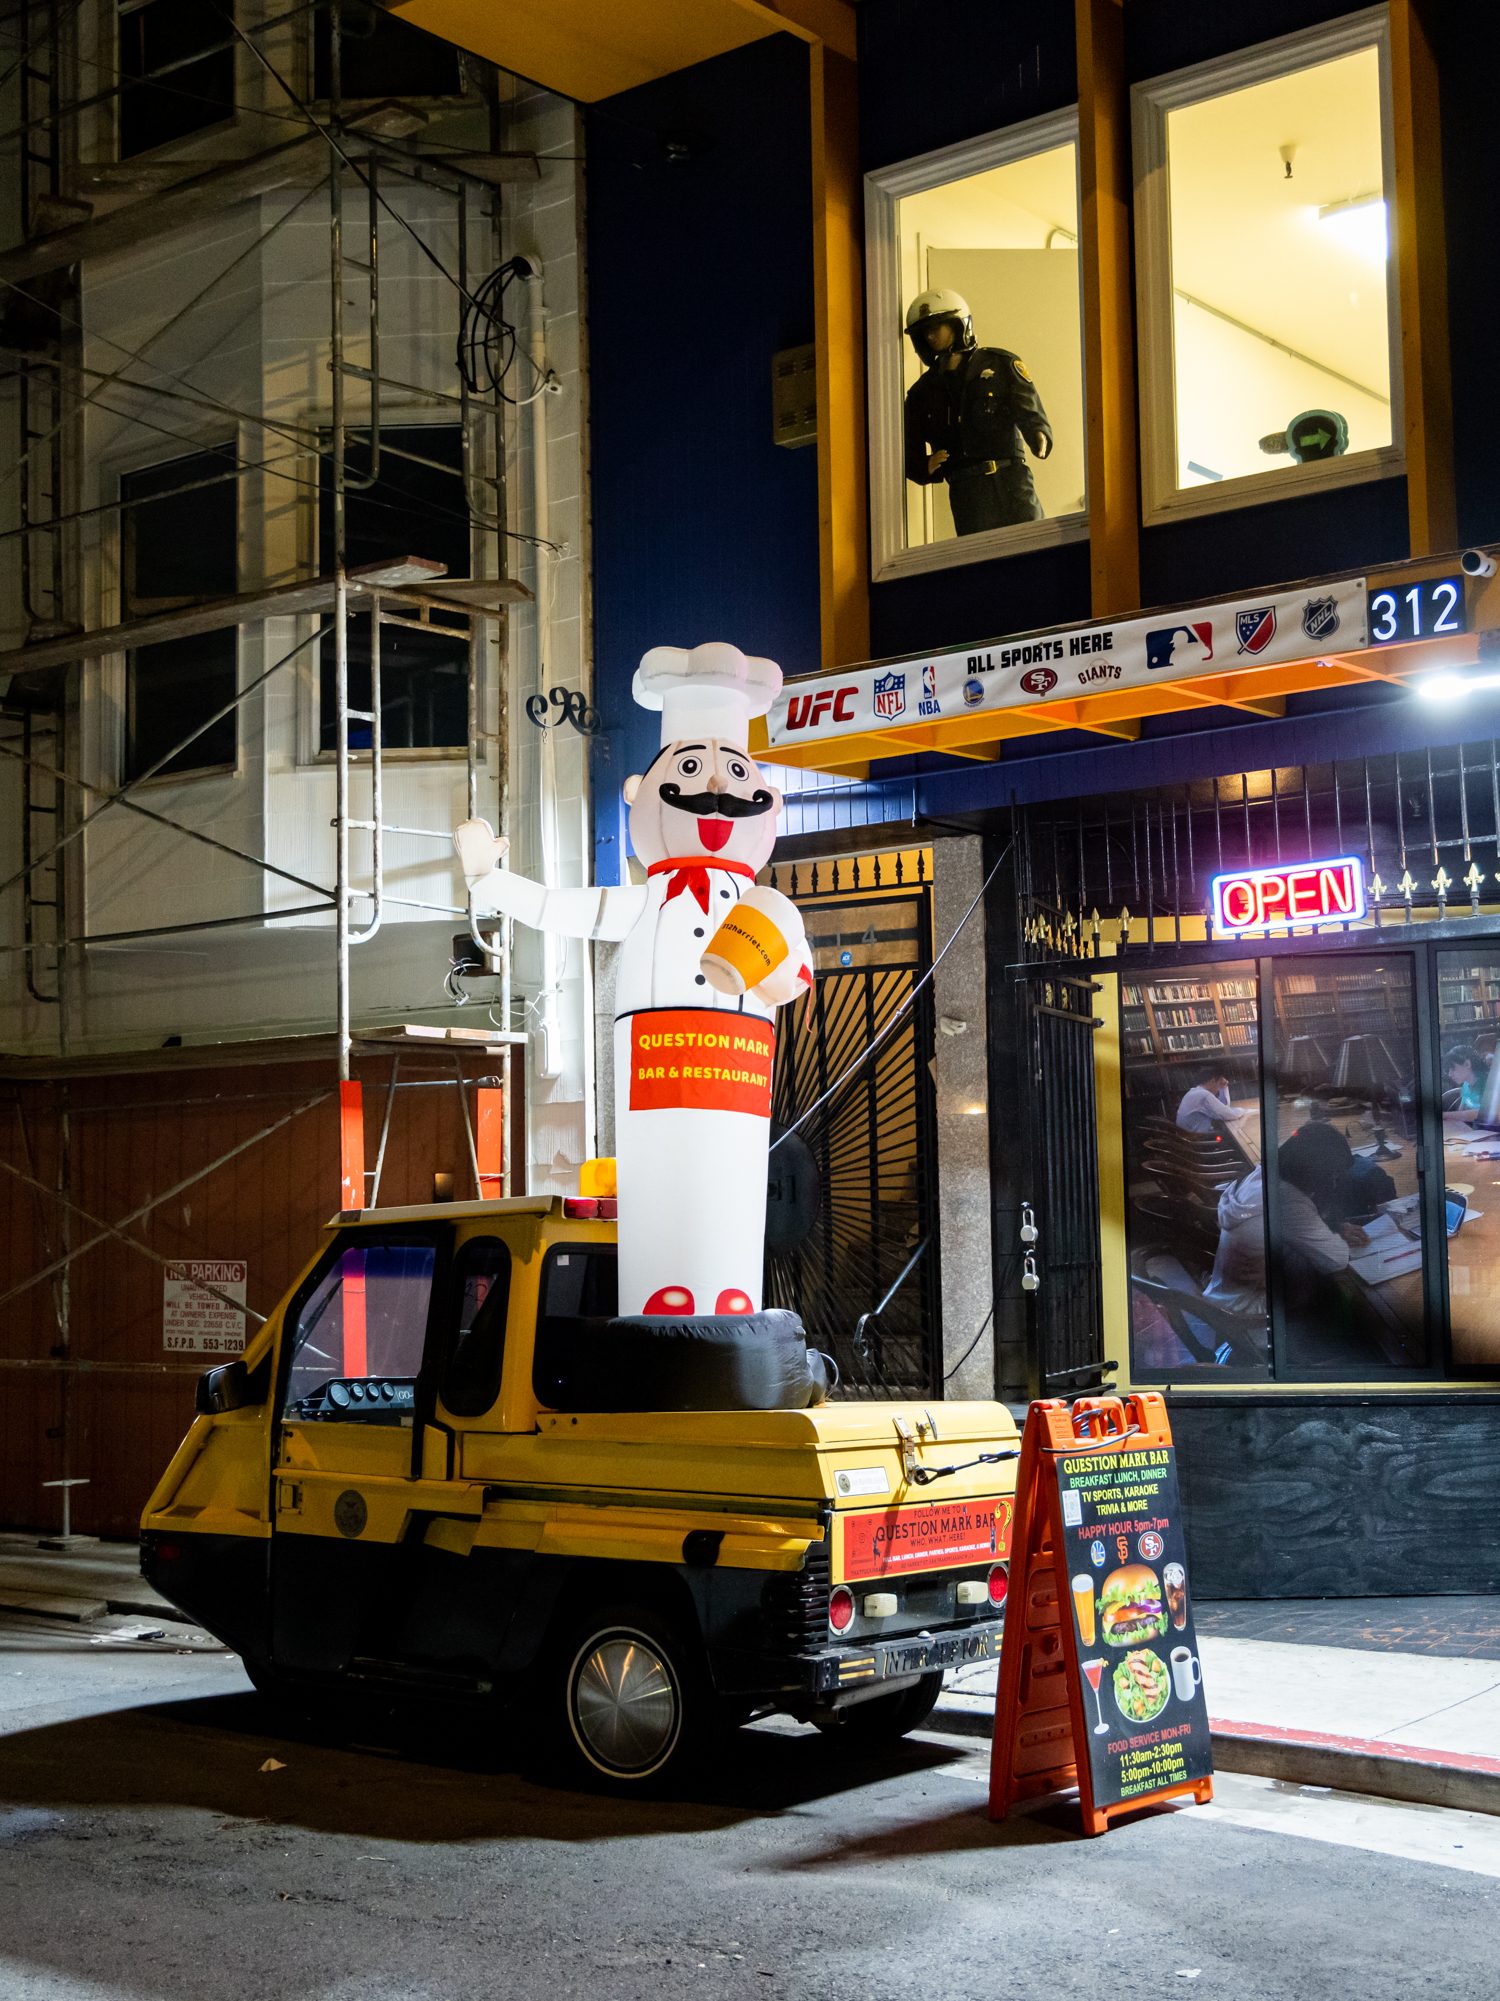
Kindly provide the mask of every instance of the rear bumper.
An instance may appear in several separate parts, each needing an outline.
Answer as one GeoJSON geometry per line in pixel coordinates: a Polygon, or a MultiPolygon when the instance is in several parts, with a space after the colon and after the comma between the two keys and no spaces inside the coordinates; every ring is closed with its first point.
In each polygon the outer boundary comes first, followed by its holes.
{"type": "Polygon", "coordinates": [[[883,1681],[896,1681],[998,1658],[1004,1624],[1002,1617],[967,1625],[963,1629],[909,1634],[848,1647],[830,1647],[800,1661],[806,1692],[822,1696],[883,1681]]]}

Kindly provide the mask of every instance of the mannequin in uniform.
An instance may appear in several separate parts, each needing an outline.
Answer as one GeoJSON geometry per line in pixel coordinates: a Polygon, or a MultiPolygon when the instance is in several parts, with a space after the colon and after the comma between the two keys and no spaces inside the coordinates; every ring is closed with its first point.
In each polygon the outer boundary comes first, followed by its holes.
{"type": "Polygon", "coordinates": [[[621,942],[614,1036],[620,1314],[625,1315],[747,1314],[759,1310],[763,1262],[774,1011],[812,986],[810,955],[800,914],[789,900],[763,887],[756,895],[789,949],[758,985],[735,997],[718,990],[703,969],[707,943],[771,856],[782,800],[745,749],[750,718],[766,713],[782,685],[779,667],[724,644],[650,650],[634,676],[635,699],[662,714],[662,750],[645,773],[625,782],[632,846],[648,874],[644,885],[562,889],[546,887],[498,866],[507,848],[483,821],[468,821],[454,835],[476,917],[496,913],[566,935],[621,942]]]}
{"type": "Polygon", "coordinates": [[[946,483],[957,533],[961,535],[1043,518],[1025,450],[1042,460],[1052,451],[1053,435],[1038,392],[1019,357],[1009,350],[976,346],[968,303],[955,291],[933,288],[913,299],[906,316],[906,332],[927,372],[907,391],[905,406],[905,476],[916,484],[946,483]]]}

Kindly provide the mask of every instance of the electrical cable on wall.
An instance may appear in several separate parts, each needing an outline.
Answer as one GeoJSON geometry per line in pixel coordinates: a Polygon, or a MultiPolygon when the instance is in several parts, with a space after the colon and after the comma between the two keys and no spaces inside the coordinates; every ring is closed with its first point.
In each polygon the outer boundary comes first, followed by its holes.
{"type": "Polygon", "coordinates": [[[532,356],[519,348],[517,329],[503,311],[505,290],[512,282],[528,280],[534,276],[532,261],[517,255],[505,261],[479,284],[471,301],[466,300],[461,315],[456,356],[458,373],[471,394],[489,388],[515,407],[522,407],[543,393],[554,378],[550,370],[538,367],[532,356]],[[512,396],[504,386],[520,352],[532,370],[534,381],[532,391],[524,397],[512,396]]]}

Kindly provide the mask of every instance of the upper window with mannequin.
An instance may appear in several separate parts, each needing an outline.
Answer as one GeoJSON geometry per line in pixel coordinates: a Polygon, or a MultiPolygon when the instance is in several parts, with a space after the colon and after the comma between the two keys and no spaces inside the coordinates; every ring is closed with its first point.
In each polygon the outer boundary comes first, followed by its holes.
{"type": "Polygon", "coordinates": [[[1072,112],[1028,123],[867,177],[872,523],[876,577],[967,561],[1084,533],[1086,500],[1079,271],[1076,121],[1072,112]]]}

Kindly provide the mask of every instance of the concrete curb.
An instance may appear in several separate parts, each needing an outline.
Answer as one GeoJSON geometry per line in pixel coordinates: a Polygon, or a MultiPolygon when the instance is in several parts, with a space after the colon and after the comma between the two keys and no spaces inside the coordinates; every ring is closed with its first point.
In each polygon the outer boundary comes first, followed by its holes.
{"type": "MultiPolygon", "coordinates": [[[[1421,1804],[1500,1816],[1500,1760],[1453,1754],[1445,1757],[1425,1747],[1279,1730],[1273,1726],[1212,1721],[1212,1746],[1216,1769],[1421,1804]]],[[[945,1734],[990,1738],[994,1711],[974,1700],[973,1706],[940,1700],[927,1727],[945,1734]]]]}
{"type": "Polygon", "coordinates": [[[104,1615],[109,1608],[104,1600],[67,1595],[38,1594],[10,1591],[0,1595],[0,1611],[78,1623],[87,1623],[104,1615]]]}

